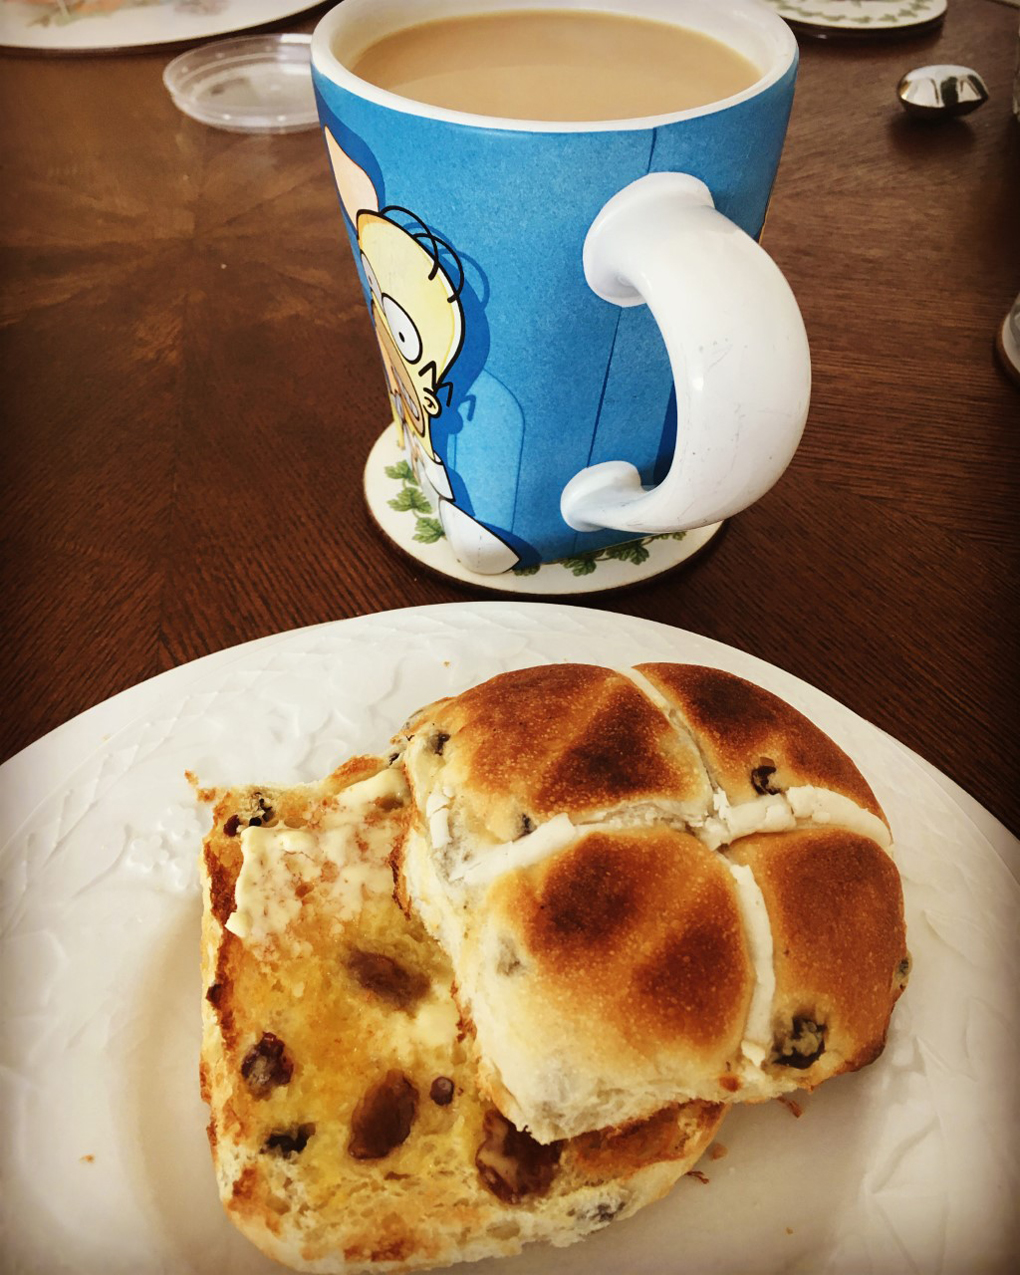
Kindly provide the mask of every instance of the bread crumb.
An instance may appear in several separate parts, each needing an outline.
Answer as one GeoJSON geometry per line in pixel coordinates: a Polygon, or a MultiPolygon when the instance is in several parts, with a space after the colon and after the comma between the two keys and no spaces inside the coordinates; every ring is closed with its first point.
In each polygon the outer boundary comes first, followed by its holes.
{"type": "Polygon", "coordinates": [[[727,1148],[724,1144],[714,1143],[709,1150],[709,1159],[713,1161],[717,1161],[725,1157],[729,1153],[727,1148]]]}
{"type": "Polygon", "coordinates": [[[80,1157],[80,1162],[86,1163],[90,1163],[90,1164],[94,1162],[94,1154],[85,1154],[80,1157]]]}
{"type": "Polygon", "coordinates": [[[785,1228],[787,1236],[788,1235],[792,1235],[794,1234],[794,1230],[790,1226],[785,1228]]]}
{"type": "Polygon", "coordinates": [[[799,1119],[803,1112],[802,1106],[795,1100],[786,1096],[779,1096],[777,1101],[789,1110],[794,1117],[799,1119]]]}
{"type": "Polygon", "coordinates": [[[686,1176],[693,1177],[703,1184],[709,1184],[710,1180],[704,1173],[695,1169],[687,1172],[686,1176]]]}

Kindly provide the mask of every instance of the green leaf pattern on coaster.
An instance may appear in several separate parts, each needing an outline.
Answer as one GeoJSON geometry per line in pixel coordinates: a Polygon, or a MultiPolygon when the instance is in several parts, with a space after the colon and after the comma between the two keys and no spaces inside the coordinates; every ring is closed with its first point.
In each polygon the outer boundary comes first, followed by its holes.
{"type": "Polygon", "coordinates": [[[396,497],[388,501],[390,507],[399,512],[412,512],[416,514],[416,529],[413,539],[423,543],[434,543],[446,536],[439,518],[425,516],[433,513],[432,505],[421,489],[417,478],[410,463],[404,459],[392,465],[385,466],[384,473],[390,478],[402,484],[401,488],[396,497]]]}
{"type": "Polygon", "coordinates": [[[632,541],[607,548],[605,552],[606,558],[632,562],[638,566],[649,558],[649,552],[642,542],[632,541]]]}
{"type": "MultiPolygon", "coordinates": [[[[656,540],[682,540],[686,533],[681,531],[636,539],[602,549],[583,552],[551,563],[514,566],[511,571],[518,576],[532,576],[543,570],[565,569],[576,577],[588,576],[594,572],[600,562],[611,560],[641,565],[649,558],[648,544],[656,540]]],[[[391,508],[399,512],[410,512],[416,514],[416,527],[413,540],[430,545],[446,537],[440,519],[434,516],[431,503],[422,491],[409,461],[401,460],[395,464],[386,466],[384,471],[387,477],[401,484],[400,490],[388,503],[391,508]]]]}
{"type": "Polygon", "coordinates": [[[596,570],[597,562],[597,556],[593,551],[562,559],[559,564],[569,570],[575,576],[583,576],[591,574],[596,570]]]}
{"type": "Polygon", "coordinates": [[[600,562],[613,560],[630,563],[638,567],[648,560],[650,553],[648,545],[657,540],[684,540],[686,533],[682,531],[650,536],[601,549],[583,552],[540,566],[519,566],[512,568],[514,574],[520,576],[531,575],[543,568],[564,568],[577,577],[587,576],[594,572],[600,562]]]}
{"type": "Polygon", "coordinates": [[[430,544],[444,538],[445,532],[439,519],[419,516],[416,521],[416,531],[413,537],[415,541],[430,544]]]}
{"type": "Polygon", "coordinates": [[[399,512],[412,511],[421,514],[428,514],[432,512],[432,507],[428,500],[417,486],[405,485],[394,499],[388,502],[391,508],[399,512]]]}

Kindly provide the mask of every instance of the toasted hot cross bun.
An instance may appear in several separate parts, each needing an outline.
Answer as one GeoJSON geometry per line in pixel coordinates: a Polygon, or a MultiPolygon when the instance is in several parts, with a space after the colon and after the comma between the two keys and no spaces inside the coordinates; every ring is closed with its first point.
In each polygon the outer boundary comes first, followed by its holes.
{"type": "Polygon", "coordinates": [[[622,1121],[641,1120],[670,1102],[764,1100],[861,1067],[877,1057],[909,971],[901,887],[884,813],[857,767],[827,735],[786,702],[744,680],[714,668],[655,662],[624,671],[562,663],[507,673],[418,712],[395,739],[414,807],[396,855],[399,900],[437,941],[451,962],[457,1003],[476,1043],[479,1089],[520,1129],[544,1144],[622,1121]]]}

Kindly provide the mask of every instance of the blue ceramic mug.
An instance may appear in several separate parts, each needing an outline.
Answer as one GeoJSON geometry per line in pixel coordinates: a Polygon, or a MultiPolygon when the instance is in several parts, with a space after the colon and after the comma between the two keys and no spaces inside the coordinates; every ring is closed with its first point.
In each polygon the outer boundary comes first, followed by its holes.
{"type": "Polygon", "coordinates": [[[745,508],[768,490],[786,468],[800,439],[808,407],[811,368],[801,314],[781,272],[758,244],[793,101],[797,45],[786,24],[758,0],[612,0],[601,7],[703,31],[742,53],[762,72],[752,87],[716,103],[655,118],[569,123],[484,117],[421,104],[368,84],[347,69],[368,45],[399,28],[441,17],[490,11],[587,8],[591,0],[378,0],[347,0],[320,20],[312,41],[312,68],[322,127],[345,221],[377,336],[397,431],[420,483],[433,495],[449,545],[468,570],[493,574],[651,535],[711,524],[745,508]]]}

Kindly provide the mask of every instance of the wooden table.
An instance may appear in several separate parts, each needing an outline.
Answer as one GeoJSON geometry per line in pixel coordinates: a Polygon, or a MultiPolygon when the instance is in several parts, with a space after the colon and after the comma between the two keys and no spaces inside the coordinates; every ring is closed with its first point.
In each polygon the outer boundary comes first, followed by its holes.
{"type": "MultiPolygon", "coordinates": [[[[181,116],[161,85],[167,51],[123,56],[2,59],[4,463],[2,467],[4,758],[97,701],[176,664],[275,631],[389,608],[484,596],[428,573],[381,541],[360,499],[363,458],[388,416],[383,382],[318,132],[266,137],[219,133],[181,116]]],[[[1020,716],[1017,693],[1017,485],[1020,454],[1020,392],[994,359],[993,337],[1020,285],[1020,126],[1009,112],[1018,12],[990,0],[953,0],[943,30],[907,40],[847,44],[804,39],[797,102],[765,238],[801,303],[814,355],[814,396],[805,440],[784,479],[688,567],[622,593],[589,595],[582,603],[668,622],[743,648],[812,682],[918,751],[1020,832],[1020,716]],[[991,102],[965,120],[925,128],[905,118],[894,91],[905,69],[942,60],[975,66],[991,88],[991,102]]]]}

